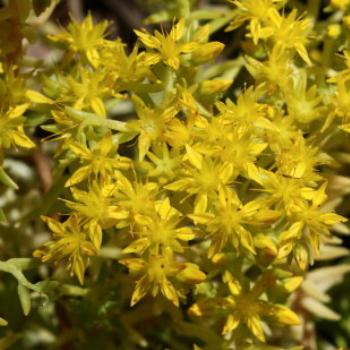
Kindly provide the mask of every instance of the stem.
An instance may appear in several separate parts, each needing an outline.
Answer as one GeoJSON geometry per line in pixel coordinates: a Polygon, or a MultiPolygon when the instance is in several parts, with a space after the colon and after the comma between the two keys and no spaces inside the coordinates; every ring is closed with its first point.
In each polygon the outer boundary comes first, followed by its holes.
{"type": "Polygon", "coordinates": [[[77,120],[84,122],[86,126],[87,125],[103,127],[109,128],[109,129],[117,131],[129,131],[128,126],[127,128],[127,123],[115,120],[103,118],[92,113],[84,112],[75,109],[70,107],[66,107],[65,109],[68,114],[77,120]]]}
{"type": "Polygon", "coordinates": [[[11,274],[11,275],[17,279],[18,283],[29,289],[39,292],[39,288],[27,280],[22,271],[18,269],[18,268],[7,261],[0,261],[0,271],[6,272],[11,274]]]}
{"type": "Polygon", "coordinates": [[[178,0],[178,4],[179,10],[181,17],[186,18],[188,18],[190,14],[190,0],[178,0]]]}
{"type": "Polygon", "coordinates": [[[219,30],[230,22],[236,14],[236,12],[234,11],[232,11],[224,17],[220,18],[215,20],[210,23],[210,35],[212,35],[214,33],[219,30]]]}
{"type": "Polygon", "coordinates": [[[308,2],[307,11],[308,15],[312,17],[315,21],[317,19],[319,14],[320,6],[321,1],[319,0],[309,0],[308,2]]]}

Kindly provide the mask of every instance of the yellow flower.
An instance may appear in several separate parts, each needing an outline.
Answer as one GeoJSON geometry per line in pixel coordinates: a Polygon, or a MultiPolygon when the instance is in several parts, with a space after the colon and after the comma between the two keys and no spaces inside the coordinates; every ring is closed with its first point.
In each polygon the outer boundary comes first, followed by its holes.
{"type": "Polygon", "coordinates": [[[3,66],[4,72],[0,79],[0,101],[1,107],[5,109],[10,107],[14,108],[14,107],[22,104],[25,102],[27,102],[25,97],[26,89],[26,82],[28,77],[24,74],[16,74],[16,66],[12,66],[8,67],[3,66]]]}
{"type": "Polygon", "coordinates": [[[135,181],[131,182],[127,177],[120,173],[116,173],[115,175],[117,191],[114,195],[116,199],[116,203],[122,208],[129,212],[128,218],[119,222],[117,227],[133,226],[135,223],[135,217],[138,215],[146,215],[153,213],[155,200],[157,194],[159,190],[157,183],[148,181],[144,183],[140,181],[135,181]]]}
{"type": "Polygon", "coordinates": [[[79,66],[76,77],[70,75],[63,80],[62,87],[62,91],[59,97],[60,102],[71,104],[73,108],[80,110],[91,110],[99,116],[106,117],[106,112],[103,100],[106,96],[111,96],[113,92],[113,85],[114,81],[112,77],[102,70],[94,71],[79,66]]]}
{"type": "MultiPolygon", "coordinates": [[[[305,191],[303,196],[312,202],[311,205],[306,202],[298,206],[293,208],[289,214],[290,220],[293,220],[293,224],[286,231],[282,232],[279,238],[281,244],[280,245],[279,258],[283,258],[290,254],[295,246],[301,241],[306,241],[307,245],[312,247],[313,251],[317,254],[319,254],[320,245],[324,239],[330,235],[329,229],[336,224],[347,221],[347,219],[337,214],[329,212],[324,212],[319,208],[323,204],[327,197],[325,193],[326,187],[326,182],[316,191],[305,191]]],[[[307,252],[307,259],[309,254],[307,252]]]]}
{"type": "Polygon", "coordinates": [[[256,45],[260,38],[261,39],[266,39],[272,35],[272,29],[269,25],[268,17],[271,10],[278,8],[286,1],[284,0],[228,0],[232,3],[237,7],[237,9],[233,20],[227,28],[227,31],[233,30],[237,28],[242,25],[245,21],[249,21],[250,35],[256,45]]]}
{"type": "Polygon", "coordinates": [[[142,81],[146,78],[152,81],[157,81],[156,77],[152,72],[150,68],[151,64],[157,63],[152,54],[144,52],[139,53],[139,46],[136,44],[130,54],[128,55],[124,44],[119,41],[106,41],[100,53],[101,57],[101,65],[114,75],[117,82],[118,88],[123,90],[128,88],[133,83],[142,81]]]}
{"type": "Polygon", "coordinates": [[[248,171],[248,177],[262,186],[263,188],[262,192],[265,192],[267,195],[261,198],[262,202],[264,200],[267,205],[276,205],[278,209],[283,208],[287,213],[297,207],[301,207],[304,205],[306,194],[313,190],[305,185],[304,180],[299,178],[292,178],[260,168],[253,166],[249,166],[248,171]]]}
{"type": "Polygon", "coordinates": [[[179,69],[180,64],[181,54],[193,52],[198,46],[198,44],[194,42],[185,43],[181,43],[181,39],[183,35],[185,27],[185,23],[184,19],[182,19],[173,27],[168,35],[162,34],[156,30],[154,36],[142,31],[135,30],[135,32],[141,41],[147,48],[155,50],[159,52],[153,54],[155,61],[162,61],[169,66],[175,70],[179,69]]]}
{"type": "Polygon", "coordinates": [[[168,146],[164,141],[163,143],[154,145],[152,148],[152,152],[147,152],[147,157],[151,162],[147,168],[147,173],[149,177],[156,177],[159,182],[166,182],[176,177],[181,161],[181,157],[179,152],[177,148],[173,148],[169,150],[168,146]]]}
{"type": "Polygon", "coordinates": [[[211,199],[215,198],[218,194],[225,192],[232,180],[233,168],[232,164],[225,162],[218,162],[208,157],[204,157],[190,146],[189,145],[185,146],[187,151],[186,156],[188,163],[184,163],[181,178],[165,186],[165,188],[171,191],[181,191],[186,192],[190,195],[196,195],[195,202],[194,212],[204,212],[207,207],[209,198],[211,199]]]}
{"type": "MultiPolygon", "coordinates": [[[[243,135],[247,132],[251,132],[252,128],[256,127],[258,129],[274,129],[273,124],[268,120],[266,112],[266,105],[258,102],[259,99],[263,96],[264,92],[263,87],[262,86],[255,88],[251,87],[242,92],[238,97],[236,103],[232,102],[230,99],[226,99],[225,103],[219,102],[216,105],[219,111],[219,116],[229,125],[235,128],[239,135],[243,135]]],[[[226,124],[226,134],[229,130],[226,124]]]]}
{"type": "Polygon", "coordinates": [[[81,24],[72,19],[67,28],[61,33],[54,35],[50,35],[50,39],[56,42],[61,42],[66,43],[73,52],[83,54],[94,68],[98,67],[100,60],[99,48],[103,45],[109,23],[106,20],[102,21],[96,25],[94,25],[91,13],[89,13],[81,24]]]}
{"type": "Polygon", "coordinates": [[[99,250],[102,240],[102,233],[98,226],[105,228],[111,227],[121,220],[125,220],[128,216],[128,212],[116,205],[113,196],[116,190],[116,184],[104,183],[100,184],[94,180],[88,187],[88,191],[83,191],[73,187],[70,188],[74,201],[64,200],[67,206],[79,214],[79,216],[87,222],[86,226],[89,230],[91,240],[99,250]]]}
{"type": "Polygon", "coordinates": [[[286,91],[290,89],[292,73],[293,73],[292,69],[290,53],[286,50],[280,45],[275,45],[269,52],[268,60],[261,62],[251,57],[246,58],[247,63],[246,64],[248,70],[252,75],[259,83],[266,82],[270,83],[272,89],[270,90],[275,90],[275,87],[279,87],[286,91]]]}
{"type": "Polygon", "coordinates": [[[282,175],[294,178],[302,179],[305,181],[318,181],[322,179],[317,170],[317,166],[321,164],[325,164],[329,163],[331,158],[324,153],[321,153],[318,148],[307,145],[305,139],[300,132],[297,137],[293,141],[293,146],[280,144],[273,145],[272,149],[275,153],[276,159],[276,165],[279,171],[282,175]]]}
{"type": "Polygon", "coordinates": [[[321,117],[325,109],[322,103],[322,97],[318,94],[318,90],[316,86],[313,86],[308,89],[307,86],[307,76],[305,71],[296,79],[292,89],[286,88],[285,95],[288,106],[288,112],[290,116],[296,119],[296,121],[304,125],[308,125],[313,121],[321,117]]]}
{"type": "Polygon", "coordinates": [[[166,141],[167,138],[165,133],[171,122],[176,115],[177,111],[175,106],[162,106],[156,109],[149,108],[139,97],[135,96],[133,98],[138,118],[139,119],[128,122],[129,131],[138,133],[138,142],[139,160],[143,160],[152,145],[162,141],[166,141]]]}
{"type": "Polygon", "coordinates": [[[9,148],[15,146],[26,148],[31,148],[36,146],[25,134],[23,127],[24,121],[25,119],[23,115],[29,106],[28,104],[22,104],[15,107],[8,109],[6,112],[0,111],[0,147],[5,148],[9,148]]]}
{"type": "Polygon", "coordinates": [[[182,282],[194,284],[195,283],[201,283],[206,277],[204,273],[194,264],[188,263],[180,263],[175,261],[173,255],[169,253],[160,255],[150,255],[147,260],[145,260],[138,258],[124,259],[119,262],[128,267],[131,272],[143,276],[136,282],[136,286],[131,299],[131,306],[133,306],[137,303],[149,292],[153,297],[157,296],[160,292],[176,306],[179,306],[179,300],[177,291],[169,279],[177,279],[182,282]]]}
{"type": "Polygon", "coordinates": [[[215,308],[222,309],[228,313],[223,330],[223,334],[229,333],[235,330],[242,323],[246,325],[253,335],[261,341],[265,343],[265,337],[261,322],[261,317],[286,325],[296,325],[300,323],[299,317],[290,309],[283,305],[273,303],[262,299],[260,295],[265,292],[266,288],[274,284],[274,277],[268,274],[263,275],[254,285],[249,291],[245,290],[237,279],[227,270],[223,276],[223,280],[228,286],[231,295],[225,298],[219,298],[212,300],[207,300],[199,301],[190,308],[190,313],[197,316],[203,316],[210,308],[215,308]]]}
{"type": "Polygon", "coordinates": [[[208,252],[209,257],[212,257],[223,250],[227,243],[229,243],[237,250],[240,246],[255,254],[254,242],[251,234],[246,227],[247,224],[256,223],[254,216],[259,210],[261,205],[257,202],[252,201],[243,206],[236,194],[232,191],[227,191],[222,195],[220,195],[217,201],[214,205],[214,209],[212,213],[197,213],[189,215],[196,225],[199,224],[205,225],[209,234],[211,241],[211,245],[208,252]]]}
{"type": "Polygon", "coordinates": [[[59,262],[64,260],[68,263],[67,267],[71,274],[71,275],[75,274],[79,280],[80,284],[84,284],[84,272],[88,262],[88,258],[97,254],[97,251],[93,243],[89,240],[85,230],[82,230],[81,219],[76,215],[71,215],[66,221],[62,223],[49,217],[42,217],[42,219],[48,226],[52,232],[53,240],[45,243],[43,247],[34,252],[34,256],[40,258],[43,262],[50,261],[59,262]]]}
{"type": "Polygon", "coordinates": [[[239,175],[246,175],[248,167],[256,163],[258,157],[262,155],[263,151],[267,148],[268,144],[259,140],[255,134],[253,137],[252,133],[247,131],[243,135],[237,131],[234,131],[230,133],[226,132],[226,138],[222,137],[222,147],[220,151],[215,155],[221,158],[223,162],[232,163],[234,168],[234,179],[239,175]]]}
{"type": "Polygon", "coordinates": [[[136,235],[138,238],[134,239],[130,245],[123,250],[124,253],[136,253],[141,254],[148,250],[151,254],[158,255],[163,254],[167,249],[177,253],[181,253],[185,250],[179,241],[188,241],[195,238],[195,232],[189,227],[183,226],[178,227],[181,220],[181,213],[170,205],[169,197],[163,200],[155,202],[154,213],[153,215],[141,215],[139,214],[135,216],[136,228],[137,228],[136,235]]]}
{"type": "Polygon", "coordinates": [[[81,182],[91,176],[100,177],[103,179],[113,174],[114,171],[120,169],[128,169],[131,164],[131,159],[117,155],[115,156],[110,156],[111,152],[115,154],[116,148],[113,144],[111,134],[103,136],[102,140],[91,149],[79,143],[72,142],[68,144],[69,149],[80,159],[83,165],[77,169],[74,173],[68,180],[65,185],[67,187],[72,186],[81,182]]]}
{"type": "Polygon", "coordinates": [[[279,14],[277,10],[269,11],[269,17],[272,23],[273,32],[272,39],[275,43],[277,45],[284,49],[295,49],[299,55],[306,63],[311,64],[306,47],[307,43],[308,44],[313,25],[311,18],[297,18],[297,10],[292,10],[290,14],[286,17],[279,14]]]}
{"type": "Polygon", "coordinates": [[[344,53],[344,58],[346,69],[339,72],[333,77],[328,80],[329,82],[337,84],[334,96],[332,97],[332,101],[334,105],[334,112],[330,114],[326,121],[326,125],[329,126],[332,121],[333,123],[334,116],[338,116],[343,118],[343,124],[339,127],[345,131],[350,133],[350,105],[349,101],[350,91],[348,85],[348,81],[350,78],[350,52],[346,51],[344,53]]]}

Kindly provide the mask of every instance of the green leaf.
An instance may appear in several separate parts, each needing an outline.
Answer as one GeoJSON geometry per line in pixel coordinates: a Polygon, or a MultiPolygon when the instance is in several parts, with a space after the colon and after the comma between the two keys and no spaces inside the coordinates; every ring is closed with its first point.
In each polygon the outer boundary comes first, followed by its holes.
{"type": "Polygon", "coordinates": [[[7,219],[5,214],[3,210],[0,208],[0,224],[3,223],[1,224],[5,224],[7,223],[7,219]]]}
{"type": "Polygon", "coordinates": [[[37,267],[39,264],[39,260],[34,258],[13,258],[6,261],[20,270],[23,271],[31,269],[37,267]]]}
{"type": "Polygon", "coordinates": [[[30,126],[31,127],[36,127],[43,124],[52,117],[46,114],[40,114],[36,113],[27,117],[27,121],[26,125],[30,126]]]}
{"type": "Polygon", "coordinates": [[[22,308],[24,314],[26,317],[29,313],[31,308],[31,298],[29,290],[21,284],[18,284],[18,293],[22,308]]]}
{"type": "Polygon", "coordinates": [[[7,186],[16,190],[18,189],[18,187],[17,185],[10,177],[1,166],[0,169],[0,182],[1,182],[7,186]]]}

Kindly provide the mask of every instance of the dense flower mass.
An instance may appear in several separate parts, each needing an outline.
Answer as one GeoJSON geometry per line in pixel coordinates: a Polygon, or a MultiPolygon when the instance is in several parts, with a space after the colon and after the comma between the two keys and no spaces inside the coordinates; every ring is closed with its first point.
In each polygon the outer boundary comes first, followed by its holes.
{"type": "MultiPolygon", "coordinates": [[[[96,296],[104,289],[93,290],[115,278],[114,288],[122,288],[119,303],[156,317],[166,310],[195,330],[198,324],[202,333],[209,332],[217,344],[207,336],[189,332],[191,347],[179,347],[174,341],[172,349],[264,349],[262,343],[273,341],[276,327],[296,325],[303,321],[298,304],[290,302],[324,245],[334,240],[333,227],[346,222],[346,218],[334,212],[327,199],[329,173],[339,164],[326,144],[338,135],[347,142],[346,133],[350,133],[350,55],[347,42],[335,69],[329,67],[331,38],[349,35],[345,15],[338,28],[319,29],[314,19],[313,5],[306,13],[284,0],[230,0],[220,21],[209,12],[180,12],[173,21],[157,30],[135,29],[137,42],[131,50],[119,39],[109,39],[109,23],[104,20],[95,24],[90,13],[81,23],[73,18],[67,28],[48,34],[47,43],[59,51],[54,65],[26,68],[21,46],[7,46],[0,33],[0,181],[10,187],[18,187],[1,166],[7,156],[18,149],[29,150],[36,146],[33,130],[40,127],[46,134],[47,152],[55,158],[53,193],[39,214],[52,236],[32,253],[44,263],[53,263],[55,273],[45,276],[53,280],[62,278],[62,265],[96,296]],[[222,62],[223,43],[211,40],[211,34],[223,27],[228,33],[240,31],[242,50],[238,59],[222,62]],[[239,79],[239,71],[250,76],[242,84],[239,79]],[[52,204],[52,197],[58,196],[57,205],[52,204]]],[[[346,1],[332,1],[327,10],[342,16],[347,7],[346,1]]],[[[129,349],[150,348],[141,335],[135,333],[129,349]]],[[[9,3],[1,10],[11,18],[17,15],[9,3]]],[[[129,322],[129,314],[121,317],[121,328],[129,322]]]]}

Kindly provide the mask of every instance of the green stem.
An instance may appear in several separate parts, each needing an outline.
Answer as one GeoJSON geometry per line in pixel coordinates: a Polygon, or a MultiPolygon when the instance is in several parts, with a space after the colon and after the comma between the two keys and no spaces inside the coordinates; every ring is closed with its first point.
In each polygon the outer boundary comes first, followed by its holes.
{"type": "Polygon", "coordinates": [[[127,128],[127,123],[115,120],[103,118],[92,113],[84,112],[75,109],[70,107],[66,107],[65,109],[68,114],[74,118],[85,123],[87,125],[103,127],[109,128],[109,129],[117,131],[129,131],[128,126],[127,128]]]}
{"type": "Polygon", "coordinates": [[[317,19],[319,14],[320,6],[321,1],[319,0],[309,0],[308,2],[307,11],[308,15],[312,17],[316,20],[317,19]]]}
{"type": "Polygon", "coordinates": [[[66,295],[69,296],[85,296],[88,292],[89,291],[88,289],[77,286],[65,284],[63,284],[62,286],[61,284],[59,291],[62,296],[66,295]]]}
{"type": "Polygon", "coordinates": [[[178,0],[178,5],[180,16],[184,18],[188,18],[190,14],[190,0],[178,0]]]}
{"type": "Polygon", "coordinates": [[[233,19],[236,14],[236,12],[235,11],[231,11],[230,13],[223,17],[215,20],[210,23],[210,35],[211,35],[216,32],[229,23],[233,19]]]}
{"type": "Polygon", "coordinates": [[[0,261],[0,271],[6,272],[11,274],[11,275],[17,279],[18,283],[29,289],[39,292],[40,291],[38,287],[27,280],[22,271],[8,261],[0,261]]]}

